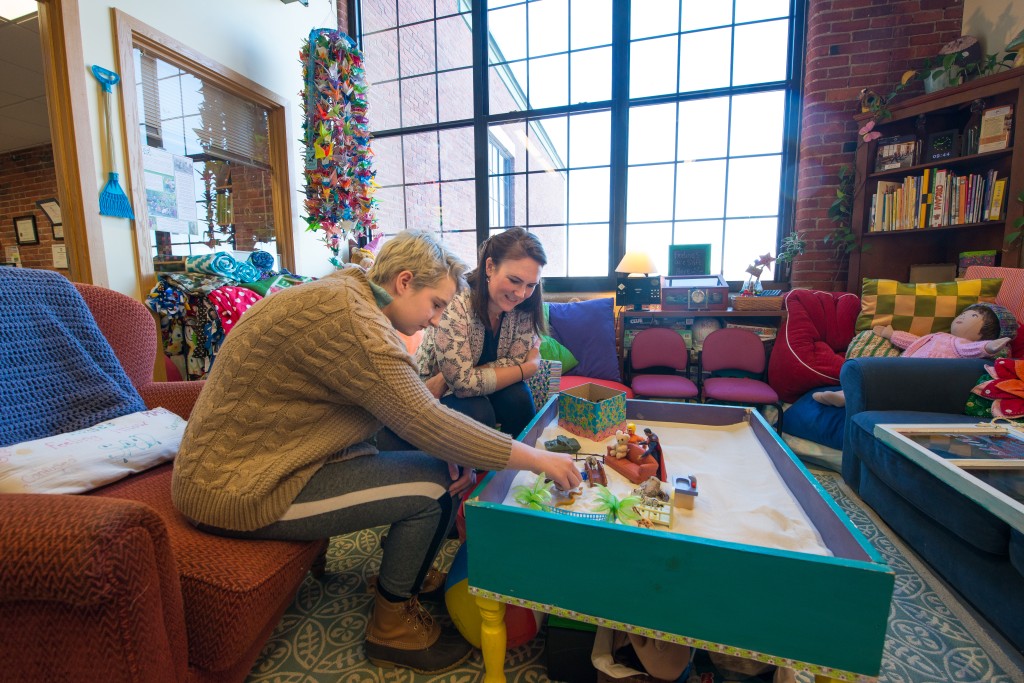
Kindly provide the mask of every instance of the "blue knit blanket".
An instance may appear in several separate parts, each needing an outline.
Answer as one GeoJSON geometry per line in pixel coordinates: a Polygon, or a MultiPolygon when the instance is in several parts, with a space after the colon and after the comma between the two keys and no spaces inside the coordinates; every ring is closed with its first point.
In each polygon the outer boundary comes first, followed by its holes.
{"type": "Polygon", "coordinates": [[[99,422],[142,410],[146,407],[98,327],[82,297],[69,281],[57,273],[23,268],[0,267],[0,447],[90,427],[99,422]]]}

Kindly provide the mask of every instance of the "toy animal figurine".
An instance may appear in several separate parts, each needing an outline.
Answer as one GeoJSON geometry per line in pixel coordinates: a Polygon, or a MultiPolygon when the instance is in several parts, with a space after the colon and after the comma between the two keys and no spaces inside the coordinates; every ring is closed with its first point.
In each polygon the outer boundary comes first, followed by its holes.
{"type": "Polygon", "coordinates": [[[625,458],[628,454],[629,438],[629,434],[618,429],[615,434],[615,444],[607,447],[608,452],[607,455],[620,459],[625,458]]]}
{"type": "Polygon", "coordinates": [[[651,476],[644,482],[637,489],[642,496],[646,498],[654,498],[664,502],[668,502],[670,498],[668,492],[662,489],[661,480],[655,476],[651,476]]]}
{"type": "Polygon", "coordinates": [[[585,472],[589,488],[595,485],[607,486],[607,477],[603,465],[598,456],[590,455],[586,457],[585,466],[585,472]]]}

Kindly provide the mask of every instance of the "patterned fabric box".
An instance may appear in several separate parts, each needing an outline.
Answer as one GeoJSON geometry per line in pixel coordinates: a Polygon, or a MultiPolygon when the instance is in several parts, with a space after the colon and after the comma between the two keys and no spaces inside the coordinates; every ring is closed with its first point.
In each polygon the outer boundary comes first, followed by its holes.
{"type": "Polygon", "coordinates": [[[590,383],[586,383],[561,392],[558,399],[558,425],[578,436],[595,441],[601,441],[613,435],[618,430],[626,430],[626,397],[625,392],[590,383]]]}

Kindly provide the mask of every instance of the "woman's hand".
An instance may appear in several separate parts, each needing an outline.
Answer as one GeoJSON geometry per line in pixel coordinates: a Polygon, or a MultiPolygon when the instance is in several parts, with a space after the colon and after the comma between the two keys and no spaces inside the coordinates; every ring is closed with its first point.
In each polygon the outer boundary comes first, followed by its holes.
{"type": "Polygon", "coordinates": [[[576,488],[582,481],[582,477],[570,454],[551,452],[531,447],[521,442],[513,441],[511,455],[507,465],[511,469],[527,470],[538,474],[543,473],[564,489],[568,490],[576,488]]]}
{"type": "Polygon", "coordinates": [[[541,358],[539,348],[534,347],[528,352],[526,359],[521,365],[524,379],[528,379],[535,375],[539,371],[541,358]]]}
{"type": "Polygon", "coordinates": [[[448,488],[450,495],[456,497],[467,491],[471,491],[476,484],[476,474],[474,469],[470,467],[462,467],[453,463],[448,463],[449,473],[454,483],[448,488]]]}
{"type": "Polygon", "coordinates": [[[440,372],[425,381],[425,385],[433,396],[438,399],[442,397],[447,389],[447,384],[444,377],[440,372]]]}

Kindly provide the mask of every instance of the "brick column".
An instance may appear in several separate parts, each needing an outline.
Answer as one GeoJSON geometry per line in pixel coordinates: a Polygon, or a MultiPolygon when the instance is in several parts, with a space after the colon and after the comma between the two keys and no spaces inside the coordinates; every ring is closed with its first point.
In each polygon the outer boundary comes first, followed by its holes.
{"type": "MultiPolygon", "coordinates": [[[[822,241],[835,227],[826,214],[835,197],[840,166],[853,165],[857,140],[857,127],[852,117],[860,113],[859,94],[864,87],[883,95],[889,93],[907,69],[919,67],[925,58],[936,55],[940,47],[961,34],[963,3],[938,0],[809,0],[808,7],[804,93],[795,227],[808,241],[807,252],[793,263],[792,286],[835,291],[846,290],[846,262],[822,241]]],[[[919,81],[900,94],[895,102],[922,92],[919,81]]]]}

